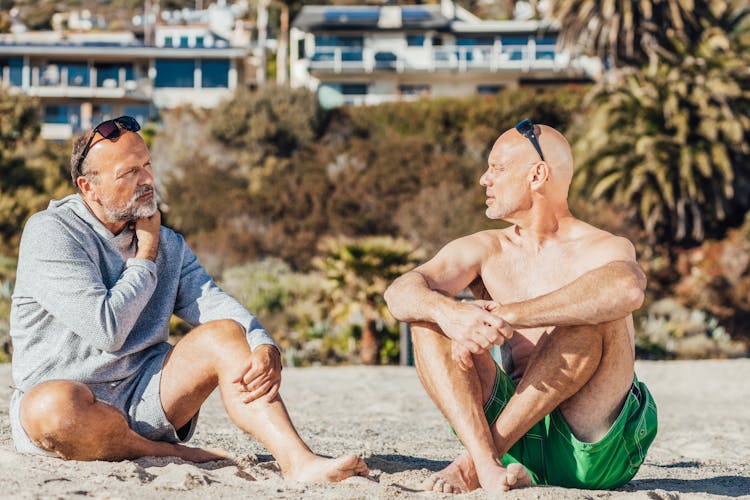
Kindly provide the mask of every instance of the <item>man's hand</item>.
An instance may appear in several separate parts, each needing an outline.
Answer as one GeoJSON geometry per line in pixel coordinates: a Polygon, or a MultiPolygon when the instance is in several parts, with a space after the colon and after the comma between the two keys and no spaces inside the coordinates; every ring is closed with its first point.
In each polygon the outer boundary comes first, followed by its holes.
{"type": "Polygon", "coordinates": [[[494,312],[499,311],[500,305],[491,301],[474,301],[472,302],[458,302],[438,320],[438,325],[445,335],[461,346],[463,351],[467,351],[474,354],[478,354],[487,350],[493,344],[501,345],[506,338],[510,338],[513,333],[512,327],[494,312]]]}
{"type": "Polygon", "coordinates": [[[249,363],[243,371],[233,382],[241,385],[241,392],[247,393],[243,403],[247,404],[265,396],[267,401],[271,401],[278,393],[281,382],[281,371],[282,369],[279,350],[273,345],[260,345],[251,354],[249,363]]]}
{"type": "Polygon", "coordinates": [[[137,247],[136,258],[148,259],[154,262],[156,261],[159,243],[161,215],[158,209],[151,217],[138,218],[135,222],[135,229],[137,241],[137,247]]]}

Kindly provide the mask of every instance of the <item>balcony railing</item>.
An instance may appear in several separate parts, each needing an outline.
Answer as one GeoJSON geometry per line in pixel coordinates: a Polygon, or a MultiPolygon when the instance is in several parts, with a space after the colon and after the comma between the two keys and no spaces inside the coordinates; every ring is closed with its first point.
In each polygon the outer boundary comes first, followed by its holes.
{"type": "Polygon", "coordinates": [[[559,70],[569,66],[568,56],[556,52],[554,44],[532,44],[527,45],[461,46],[447,46],[419,49],[410,49],[406,55],[389,49],[336,47],[320,47],[308,61],[310,71],[328,71],[336,73],[353,72],[393,71],[400,72],[431,71],[457,71],[461,72],[476,71],[498,71],[507,70],[528,71],[536,69],[559,70]]]}

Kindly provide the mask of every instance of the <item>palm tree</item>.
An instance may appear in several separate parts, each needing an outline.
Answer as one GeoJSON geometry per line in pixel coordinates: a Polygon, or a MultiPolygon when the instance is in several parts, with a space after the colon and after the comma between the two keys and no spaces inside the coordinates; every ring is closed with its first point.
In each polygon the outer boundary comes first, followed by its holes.
{"type": "Polygon", "coordinates": [[[561,24],[560,39],[561,45],[578,53],[596,56],[608,61],[612,67],[631,66],[642,66],[656,57],[660,47],[674,38],[685,42],[696,37],[704,28],[698,20],[718,16],[725,10],[732,10],[729,2],[725,0],[567,0],[551,0],[548,17],[558,20],[561,24]]]}
{"type": "Polygon", "coordinates": [[[395,320],[388,311],[382,294],[391,281],[414,266],[422,255],[406,240],[387,237],[368,237],[353,239],[343,238],[325,238],[320,245],[320,255],[314,262],[316,267],[321,270],[326,278],[326,301],[332,318],[361,325],[360,357],[363,364],[378,364],[379,358],[378,323],[395,326],[395,320]]]}
{"type": "MultiPolygon", "coordinates": [[[[727,226],[740,221],[750,205],[750,76],[747,71],[750,60],[750,32],[747,28],[748,10],[743,8],[695,19],[703,27],[700,36],[687,42],[676,36],[661,46],[662,52],[656,62],[643,70],[633,68],[623,71],[621,78],[600,84],[592,99],[593,105],[585,125],[586,129],[574,145],[579,168],[574,179],[573,191],[595,198],[604,198],[634,209],[636,215],[654,241],[688,243],[702,240],[706,236],[720,236],[727,226]]],[[[695,14],[701,12],[701,6],[696,2],[695,14]]]]}

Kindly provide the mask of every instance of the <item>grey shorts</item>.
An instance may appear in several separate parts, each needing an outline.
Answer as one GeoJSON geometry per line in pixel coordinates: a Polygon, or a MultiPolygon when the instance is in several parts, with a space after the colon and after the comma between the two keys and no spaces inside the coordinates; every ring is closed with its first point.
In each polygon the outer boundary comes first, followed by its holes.
{"type": "MultiPolygon", "coordinates": [[[[148,359],[144,364],[142,370],[123,380],[107,383],[87,384],[98,401],[110,405],[123,413],[131,429],[150,440],[178,443],[188,441],[193,435],[198,417],[197,413],[190,422],[178,431],[167,419],[160,398],[160,382],[163,364],[169,351],[165,350],[148,359]]],[[[57,455],[36,446],[27,435],[21,424],[20,417],[20,407],[24,392],[17,389],[12,394],[10,405],[10,418],[13,441],[18,452],[52,456],[57,455]]]]}

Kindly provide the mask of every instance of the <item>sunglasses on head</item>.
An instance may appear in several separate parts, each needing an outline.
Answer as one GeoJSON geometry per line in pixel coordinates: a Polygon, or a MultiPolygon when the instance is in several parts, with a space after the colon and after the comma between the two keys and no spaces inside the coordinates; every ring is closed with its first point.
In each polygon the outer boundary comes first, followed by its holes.
{"type": "Polygon", "coordinates": [[[515,125],[515,129],[523,136],[527,138],[531,143],[539,155],[542,161],[546,161],[542,153],[542,151],[536,136],[534,132],[534,123],[530,119],[526,118],[521,121],[515,125]]]}
{"type": "Polygon", "coordinates": [[[101,123],[95,127],[80,157],[75,169],[79,172],[84,159],[89,151],[94,137],[97,133],[106,139],[111,140],[118,138],[122,134],[122,130],[136,132],[140,130],[140,126],[136,119],[130,116],[122,116],[101,123]]]}

